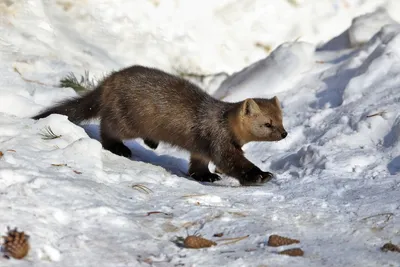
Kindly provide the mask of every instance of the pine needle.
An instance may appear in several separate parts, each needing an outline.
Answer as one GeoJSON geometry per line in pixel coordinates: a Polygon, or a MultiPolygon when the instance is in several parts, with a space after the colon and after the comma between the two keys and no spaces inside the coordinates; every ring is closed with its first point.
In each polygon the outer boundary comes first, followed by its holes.
{"type": "Polygon", "coordinates": [[[289,4],[290,4],[295,7],[298,7],[299,6],[299,2],[298,4],[297,0],[287,0],[289,4]]]}
{"type": "Polygon", "coordinates": [[[96,84],[95,80],[90,78],[89,71],[85,71],[84,75],[81,76],[79,81],[78,79],[72,72],[70,73],[64,78],[60,80],[60,87],[67,87],[72,88],[77,92],[83,92],[94,89],[96,85],[96,84]]]}
{"type": "Polygon", "coordinates": [[[249,235],[246,235],[246,236],[234,238],[226,238],[218,240],[217,242],[224,241],[229,241],[221,244],[222,245],[224,245],[236,243],[249,237],[249,235]]]}
{"type": "Polygon", "coordinates": [[[187,195],[183,195],[182,198],[190,198],[195,197],[193,198],[197,197],[200,197],[207,196],[207,194],[191,194],[187,195]]]}
{"type": "Polygon", "coordinates": [[[41,135],[43,140],[51,140],[56,139],[61,137],[63,135],[56,135],[52,130],[50,126],[46,126],[41,132],[40,135],[41,135]]]}
{"type": "Polygon", "coordinates": [[[152,190],[145,186],[141,184],[136,184],[131,186],[132,188],[137,190],[146,194],[149,194],[153,192],[152,190]]]}

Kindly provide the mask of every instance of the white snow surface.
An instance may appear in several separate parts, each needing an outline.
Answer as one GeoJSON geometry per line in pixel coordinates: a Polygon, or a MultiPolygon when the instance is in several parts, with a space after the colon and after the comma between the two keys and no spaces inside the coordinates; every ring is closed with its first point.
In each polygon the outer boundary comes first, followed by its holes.
{"type": "Polygon", "coordinates": [[[31,251],[22,261],[0,259],[0,266],[310,266],[400,266],[399,254],[379,251],[386,242],[400,243],[400,48],[399,1],[364,0],[276,1],[225,0],[221,1],[93,1],[40,1],[36,0],[20,1],[0,0],[0,146],[0,232],[15,226],[29,234],[31,251]],[[98,76],[132,64],[142,64],[172,71],[207,74],[219,72],[233,73],[220,86],[203,83],[204,89],[227,101],[238,101],[248,97],[279,97],[283,108],[285,126],[289,134],[285,140],[272,143],[249,143],[244,148],[247,157],[259,167],[277,174],[276,178],[263,186],[242,188],[234,178],[224,177],[220,182],[201,184],[186,177],[188,153],[164,144],[154,151],[147,148],[140,139],[126,141],[133,153],[132,159],[121,158],[101,148],[96,121],[83,127],[70,123],[67,117],[55,114],[36,122],[29,118],[44,107],[77,94],[70,88],[58,88],[58,80],[69,72],[83,74],[86,69],[98,76]],[[270,234],[278,234],[301,240],[300,244],[289,247],[301,247],[305,253],[303,257],[282,256],[276,253],[288,247],[275,248],[265,246],[270,234]],[[185,235],[197,233],[220,244],[212,248],[195,250],[181,248],[172,241],[185,235]],[[213,234],[223,232],[223,238],[249,236],[237,243],[222,245],[213,234]],[[48,125],[59,138],[47,141],[40,135],[48,125]],[[263,49],[255,46],[256,41],[276,48],[268,57],[263,49]],[[377,9],[375,13],[353,20],[355,16],[377,9]],[[357,47],[350,42],[350,35],[358,37],[357,47]]]}

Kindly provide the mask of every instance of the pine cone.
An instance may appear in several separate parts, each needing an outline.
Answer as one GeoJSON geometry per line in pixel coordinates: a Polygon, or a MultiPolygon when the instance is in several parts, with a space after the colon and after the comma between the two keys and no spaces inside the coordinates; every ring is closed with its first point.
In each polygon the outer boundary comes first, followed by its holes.
{"type": "Polygon", "coordinates": [[[278,253],[282,255],[297,256],[303,256],[304,254],[304,252],[299,248],[296,248],[292,249],[288,249],[280,252],[278,253]]]}
{"type": "Polygon", "coordinates": [[[27,234],[26,236],[24,232],[18,232],[16,227],[13,231],[8,226],[8,231],[7,236],[3,236],[4,240],[4,244],[3,245],[5,253],[6,256],[10,256],[17,259],[21,259],[25,257],[28,253],[30,247],[28,241],[29,237],[27,234]]]}
{"type": "Polygon", "coordinates": [[[387,251],[398,252],[400,253],[400,247],[391,243],[386,243],[381,249],[382,251],[387,252],[387,251]]]}
{"type": "Polygon", "coordinates": [[[271,235],[269,238],[268,242],[268,246],[276,247],[280,246],[289,245],[299,243],[301,242],[298,240],[293,239],[277,235],[271,235]]]}
{"type": "Polygon", "coordinates": [[[195,236],[191,235],[193,236],[187,236],[184,241],[184,247],[187,248],[194,248],[192,249],[204,248],[213,246],[217,245],[216,243],[210,240],[208,240],[199,236],[195,236]]]}

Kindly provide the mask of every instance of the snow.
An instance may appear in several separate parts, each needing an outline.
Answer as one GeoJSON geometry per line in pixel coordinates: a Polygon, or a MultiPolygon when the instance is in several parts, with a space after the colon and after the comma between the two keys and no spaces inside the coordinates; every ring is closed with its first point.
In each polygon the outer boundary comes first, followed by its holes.
{"type": "Polygon", "coordinates": [[[0,159],[0,228],[16,226],[30,235],[31,251],[23,261],[0,259],[1,266],[251,266],[399,266],[399,254],[381,252],[379,248],[386,242],[400,243],[400,75],[400,30],[400,1],[333,1],[243,1],[235,0],[213,1],[48,1],[0,1],[0,150],[3,154],[0,159]],[[38,121],[28,119],[44,107],[77,94],[70,88],[58,88],[58,81],[71,71],[79,75],[88,70],[97,77],[131,64],[144,64],[175,72],[198,73],[202,75],[221,73],[216,77],[194,80],[216,97],[228,101],[237,101],[249,97],[278,97],[283,107],[285,127],[290,135],[284,140],[272,143],[251,143],[244,146],[246,156],[259,167],[277,174],[276,178],[261,187],[241,187],[229,176],[214,184],[201,184],[186,177],[188,153],[164,144],[152,152],[139,140],[126,140],[133,153],[132,159],[121,158],[101,148],[96,120],[82,127],[70,123],[65,116],[55,114],[38,121]],[[197,233],[206,238],[218,241],[213,234],[222,232],[225,238],[249,236],[240,242],[197,250],[182,249],[172,241],[177,237],[197,233]],[[288,257],[275,253],[284,249],[265,246],[270,233],[299,239],[305,257],[288,257]],[[49,126],[58,138],[46,141],[41,134],[49,126]],[[268,47],[274,50],[270,53],[264,50],[268,47]],[[258,41],[265,49],[255,46],[258,41]]]}
{"type": "Polygon", "coordinates": [[[373,35],[375,35],[383,26],[396,23],[390,16],[386,10],[381,8],[374,12],[363,15],[359,17],[355,18],[349,30],[349,37],[351,46],[354,47],[358,46],[369,41],[373,35]]]}

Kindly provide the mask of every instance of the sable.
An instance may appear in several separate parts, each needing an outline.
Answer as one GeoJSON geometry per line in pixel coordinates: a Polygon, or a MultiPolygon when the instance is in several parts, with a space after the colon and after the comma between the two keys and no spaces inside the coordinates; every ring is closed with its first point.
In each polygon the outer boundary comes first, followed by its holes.
{"type": "Polygon", "coordinates": [[[224,102],[213,98],[191,82],[157,69],[140,66],[132,66],[114,73],[107,77],[92,91],[83,96],[67,100],[46,110],[33,118],[37,119],[42,118],[54,113],[67,115],[70,121],[77,123],[96,117],[100,117],[101,142],[104,148],[118,155],[131,157],[131,150],[123,144],[122,140],[138,138],[142,138],[149,147],[155,149],[160,141],[183,148],[191,152],[189,175],[199,181],[208,181],[212,182],[220,179],[218,175],[209,171],[208,164],[211,160],[221,172],[238,179],[242,185],[251,185],[265,183],[273,177],[272,173],[262,171],[248,160],[244,156],[241,146],[250,141],[278,141],[288,136],[282,124],[282,111],[277,97],[270,99],[254,98],[235,103],[224,102]]]}

